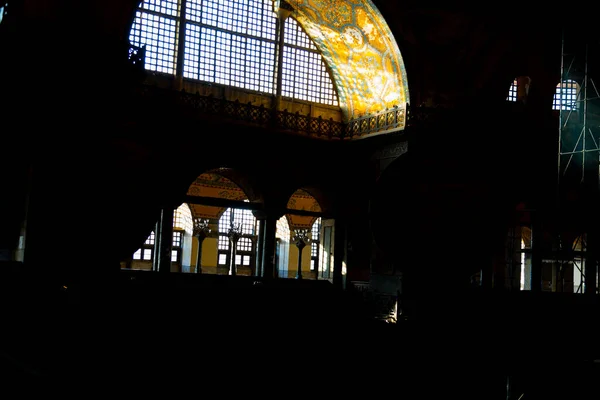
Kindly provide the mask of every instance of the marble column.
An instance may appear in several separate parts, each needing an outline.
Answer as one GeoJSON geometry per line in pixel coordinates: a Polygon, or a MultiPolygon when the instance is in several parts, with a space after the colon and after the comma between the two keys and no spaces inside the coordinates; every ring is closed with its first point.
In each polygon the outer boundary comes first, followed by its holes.
{"type": "Polygon", "coordinates": [[[270,279],[274,277],[275,269],[275,250],[277,221],[281,215],[270,212],[266,214],[264,221],[265,223],[265,228],[263,244],[262,274],[263,278],[270,279]]]}
{"type": "MultiPolygon", "coordinates": [[[[159,225],[160,223],[160,231],[158,243],[158,262],[157,266],[160,273],[171,273],[171,257],[173,230],[174,207],[166,206],[162,208],[161,207],[159,225]]],[[[155,244],[156,249],[157,244],[155,244]]]]}

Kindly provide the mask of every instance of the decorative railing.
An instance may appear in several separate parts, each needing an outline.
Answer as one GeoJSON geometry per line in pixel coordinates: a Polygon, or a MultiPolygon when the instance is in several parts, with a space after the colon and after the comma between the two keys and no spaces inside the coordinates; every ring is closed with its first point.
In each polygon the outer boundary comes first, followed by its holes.
{"type": "Polygon", "coordinates": [[[449,108],[438,106],[418,106],[416,107],[407,107],[407,127],[415,127],[419,126],[424,127],[441,120],[443,120],[454,111],[449,108]]]}
{"type": "Polygon", "coordinates": [[[319,116],[315,117],[298,113],[291,113],[286,110],[276,111],[262,105],[241,102],[237,100],[232,101],[210,95],[203,95],[163,88],[156,86],[142,85],[136,94],[144,101],[153,103],[153,108],[159,106],[169,109],[177,108],[181,112],[194,115],[200,118],[208,116],[221,118],[232,123],[242,123],[277,131],[328,140],[347,140],[361,138],[374,134],[385,133],[400,130],[405,126],[405,109],[395,108],[372,115],[359,118],[346,123],[336,121],[319,116]]]}
{"type": "Polygon", "coordinates": [[[355,138],[362,137],[378,133],[386,133],[404,128],[406,121],[406,116],[405,109],[396,106],[390,109],[371,115],[365,116],[352,120],[346,126],[347,134],[350,138],[355,138]]]}
{"type": "MultiPolygon", "coordinates": [[[[141,85],[138,94],[153,104],[145,104],[153,109],[157,106],[173,111],[175,106],[179,112],[188,112],[197,117],[216,116],[234,123],[243,123],[278,131],[329,140],[349,140],[363,138],[410,128],[425,127],[443,117],[450,110],[440,107],[421,106],[417,107],[395,107],[373,114],[362,116],[345,123],[323,118],[285,111],[275,111],[263,105],[258,105],[207,95],[194,94],[187,92],[147,85],[141,85]]],[[[145,48],[128,45],[128,62],[138,72],[135,76],[140,77],[147,73],[144,68],[145,48]]]]}

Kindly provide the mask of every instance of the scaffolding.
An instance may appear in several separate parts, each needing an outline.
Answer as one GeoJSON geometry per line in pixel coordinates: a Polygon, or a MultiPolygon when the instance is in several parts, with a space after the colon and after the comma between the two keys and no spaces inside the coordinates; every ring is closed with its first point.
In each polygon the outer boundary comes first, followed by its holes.
{"type": "Polygon", "coordinates": [[[553,107],[559,114],[557,176],[556,212],[557,220],[555,242],[552,246],[556,275],[553,279],[564,281],[565,270],[574,275],[572,292],[577,293],[591,292],[597,294],[597,261],[596,250],[597,246],[596,239],[598,227],[594,226],[599,206],[600,180],[600,93],[594,79],[595,57],[600,54],[597,36],[585,35],[585,30],[563,29],[561,40],[561,77],[554,96],[553,107]]]}

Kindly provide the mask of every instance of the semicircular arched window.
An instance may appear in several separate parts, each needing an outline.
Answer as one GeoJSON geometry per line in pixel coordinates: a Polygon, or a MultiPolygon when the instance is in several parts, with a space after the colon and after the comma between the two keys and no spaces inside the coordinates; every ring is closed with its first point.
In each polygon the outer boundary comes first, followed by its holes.
{"type": "Polygon", "coordinates": [[[552,110],[571,110],[576,111],[578,107],[579,84],[573,80],[564,80],[557,85],[553,100],[552,110]]]}
{"type": "Polygon", "coordinates": [[[139,4],[128,38],[132,45],[144,49],[144,65],[147,70],[225,86],[230,86],[267,94],[276,94],[280,89],[282,95],[291,98],[334,106],[339,106],[337,93],[327,66],[313,42],[292,17],[285,19],[282,69],[280,81],[277,76],[277,58],[279,44],[277,40],[277,16],[273,10],[273,0],[241,0],[231,1],[203,0],[145,0],[139,4]]]}

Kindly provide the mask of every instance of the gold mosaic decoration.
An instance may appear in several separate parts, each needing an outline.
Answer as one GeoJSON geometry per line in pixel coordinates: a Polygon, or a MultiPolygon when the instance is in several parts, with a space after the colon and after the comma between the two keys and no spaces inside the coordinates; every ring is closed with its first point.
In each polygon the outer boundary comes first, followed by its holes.
{"type": "MultiPolygon", "coordinates": [[[[288,0],[286,5],[295,10],[291,14],[305,30],[321,51],[327,63],[332,69],[332,75],[337,87],[341,107],[346,121],[387,110],[395,106],[405,109],[409,99],[409,95],[405,69],[401,54],[389,27],[377,9],[370,0],[288,0]]],[[[275,8],[285,0],[275,2],[275,8]]]]}
{"type": "MultiPolygon", "coordinates": [[[[298,189],[289,199],[287,205],[287,209],[301,210],[306,211],[321,212],[322,210],[316,199],[311,195],[302,189],[298,189]]],[[[287,214],[290,229],[310,229],[317,218],[313,216],[304,216],[293,214],[287,214]]]]}
{"type": "MultiPolygon", "coordinates": [[[[218,174],[206,172],[202,174],[192,183],[188,189],[187,195],[194,196],[221,198],[236,200],[245,200],[247,197],[243,191],[232,181],[218,174]]],[[[222,207],[194,204],[189,204],[193,218],[201,218],[218,219],[226,209],[222,207]]]]}
{"type": "MultiPolygon", "coordinates": [[[[247,197],[243,190],[234,182],[218,173],[206,172],[199,175],[193,183],[188,188],[187,195],[191,196],[195,196],[219,198],[235,200],[246,200],[247,197]]],[[[310,194],[304,190],[298,189],[288,200],[287,207],[291,209],[318,212],[322,211],[320,206],[316,199],[310,194]]],[[[188,204],[190,208],[193,218],[205,218],[214,220],[218,220],[226,208],[222,207],[198,204],[188,204]]],[[[312,216],[288,215],[289,224],[293,229],[304,228],[311,228],[316,218],[312,216]]]]}

